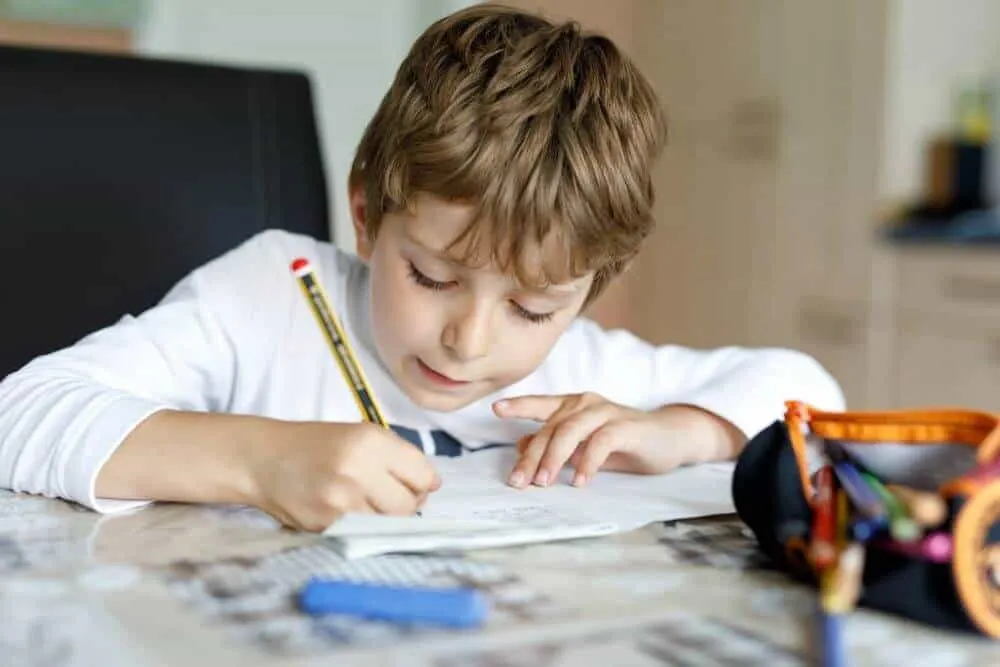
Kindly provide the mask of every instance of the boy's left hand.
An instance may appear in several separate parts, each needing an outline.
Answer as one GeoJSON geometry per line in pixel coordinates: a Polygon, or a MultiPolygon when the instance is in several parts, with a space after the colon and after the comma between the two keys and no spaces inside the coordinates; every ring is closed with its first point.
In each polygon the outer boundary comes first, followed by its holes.
{"type": "Polygon", "coordinates": [[[539,432],[523,438],[518,444],[520,457],[508,480],[511,485],[520,488],[532,483],[544,486],[554,481],[565,464],[569,463],[575,470],[573,485],[582,486],[601,469],[643,474],[657,474],[667,472],[683,464],[726,457],[730,449],[734,454],[744,439],[741,433],[719,417],[693,406],[670,405],[648,413],[611,402],[597,394],[585,393],[572,395],[524,396],[499,401],[493,406],[497,415],[504,418],[528,419],[544,423],[539,432]],[[726,443],[712,442],[720,436],[726,443]]]}

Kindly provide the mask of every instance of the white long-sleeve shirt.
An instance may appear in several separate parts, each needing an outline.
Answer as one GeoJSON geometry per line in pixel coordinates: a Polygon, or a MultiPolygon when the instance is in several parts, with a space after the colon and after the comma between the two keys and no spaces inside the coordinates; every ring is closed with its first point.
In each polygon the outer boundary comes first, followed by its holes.
{"type": "Polygon", "coordinates": [[[729,348],[706,350],[651,345],[622,330],[606,331],[581,316],[571,325],[539,368],[526,379],[455,412],[431,412],[413,405],[394,383],[375,353],[369,313],[368,269],[362,262],[332,245],[281,231],[266,231],[191,273],[173,288],[158,305],[136,317],[128,316],[66,348],[38,358],[0,382],[0,487],[69,499],[105,513],[137,506],[137,502],[96,498],[94,489],[97,472],[136,425],[158,410],[171,409],[249,414],[288,420],[360,421],[357,406],[288,267],[295,257],[309,257],[322,281],[385,416],[396,431],[429,454],[453,455],[495,444],[509,444],[537,428],[537,424],[497,419],[490,406],[498,398],[527,394],[562,394],[592,391],[618,403],[646,410],[674,402],[696,405],[727,419],[749,437],[783,415],[785,399],[801,399],[826,410],[842,409],[843,398],[836,381],[811,357],[790,350],[729,348]]]}

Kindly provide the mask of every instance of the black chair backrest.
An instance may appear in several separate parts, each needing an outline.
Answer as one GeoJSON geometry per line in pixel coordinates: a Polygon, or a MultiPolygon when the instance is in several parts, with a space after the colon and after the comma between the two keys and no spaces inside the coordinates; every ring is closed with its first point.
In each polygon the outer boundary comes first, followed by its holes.
{"type": "Polygon", "coordinates": [[[275,227],[329,240],[328,198],[309,79],[302,72],[261,70],[149,59],[0,46],[0,353],[0,379],[36,356],[71,344],[90,332],[151,307],[186,273],[262,230],[275,227]]]}

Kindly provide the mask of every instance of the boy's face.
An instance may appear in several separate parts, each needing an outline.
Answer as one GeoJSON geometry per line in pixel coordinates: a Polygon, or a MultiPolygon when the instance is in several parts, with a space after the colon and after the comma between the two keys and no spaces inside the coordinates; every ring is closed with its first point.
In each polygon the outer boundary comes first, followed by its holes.
{"type": "MultiPolygon", "coordinates": [[[[539,291],[523,287],[492,265],[465,267],[445,250],[470,222],[474,208],[424,194],[418,195],[412,212],[403,211],[384,215],[375,243],[367,242],[364,232],[365,205],[363,191],[351,191],[351,208],[358,240],[358,255],[369,263],[371,272],[373,332],[378,353],[400,387],[419,406],[434,411],[456,410],[516,382],[535,371],[584,304],[593,279],[592,273],[539,291]]],[[[529,249],[528,262],[531,271],[540,270],[549,261],[560,261],[558,244],[548,242],[529,249]]]]}

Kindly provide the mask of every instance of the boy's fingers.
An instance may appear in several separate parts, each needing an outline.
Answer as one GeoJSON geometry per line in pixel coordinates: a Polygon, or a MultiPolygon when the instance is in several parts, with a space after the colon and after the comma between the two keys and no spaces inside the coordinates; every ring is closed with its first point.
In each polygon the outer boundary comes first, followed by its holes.
{"type": "Polygon", "coordinates": [[[575,469],[579,466],[580,460],[585,448],[584,446],[579,446],[573,453],[567,463],[567,464],[575,469]]]}
{"type": "Polygon", "coordinates": [[[396,477],[390,474],[385,474],[379,478],[373,487],[369,490],[368,501],[378,513],[396,515],[412,515],[417,509],[422,494],[416,494],[396,477]]]}
{"type": "Polygon", "coordinates": [[[572,482],[573,486],[583,486],[593,478],[615,450],[616,446],[613,436],[607,431],[599,431],[585,444],[578,449],[578,461],[575,466],[575,472],[572,482]]]}
{"type": "Polygon", "coordinates": [[[502,418],[526,419],[543,422],[549,419],[565,402],[566,397],[558,395],[527,395],[523,396],[504,399],[493,404],[495,413],[502,418]]]}
{"type": "Polygon", "coordinates": [[[441,484],[440,478],[426,454],[421,450],[401,438],[397,437],[394,441],[400,444],[394,447],[387,454],[388,459],[386,466],[392,475],[416,494],[424,493],[437,490],[441,484]]]}
{"type": "Polygon", "coordinates": [[[569,417],[558,425],[549,441],[540,461],[534,482],[539,485],[544,486],[554,482],[563,466],[581,444],[606,423],[610,416],[607,409],[596,408],[579,412],[569,417]]]}
{"type": "Polygon", "coordinates": [[[518,488],[523,488],[529,484],[534,478],[540,456],[531,456],[529,453],[530,450],[526,450],[518,460],[511,472],[507,480],[509,485],[518,488]]]}
{"type": "MultiPolygon", "coordinates": [[[[508,479],[508,483],[517,488],[521,488],[535,481],[539,463],[547,448],[553,433],[562,421],[579,408],[571,402],[563,402],[551,415],[539,431],[532,435],[526,437],[526,441],[519,448],[521,456],[508,479]]],[[[547,399],[553,397],[542,397],[547,399]]]]}
{"type": "Polygon", "coordinates": [[[436,473],[432,470],[428,471],[424,470],[404,470],[390,469],[390,474],[396,481],[408,490],[412,495],[416,496],[433,492],[440,488],[440,480],[436,473]]]}
{"type": "MultiPolygon", "coordinates": [[[[332,523],[342,515],[349,512],[376,512],[377,510],[370,502],[369,498],[362,486],[358,481],[351,477],[338,475],[334,477],[332,486],[326,490],[322,499],[325,509],[319,523],[325,522],[327,526],[332,523]]],[[[318,529],[323,530],[326,526],[318,529]]]]}
{"type": "Polygon", "coordinates": [[[419,458],[410,460],[394,459],[388,464],[388,472],[397,480],[415,494],[420,494],[435,491],[440,487],[441,481],[439,476],[424,454],[419,452],[419,458]]]}
{"type": "Polygon", "coordinates": [[[523,488],[534,481],[538,469],[538,465],[545,451],[549,438],[550,431],[543,429],[534,435],[528,437],[520,456],[508,479],[509,484],[517,488],[523,488]]]}
{"type": "Polygon", "coordinates": [[[430,493],[430,491],[418,495],[416,498],[415,510],[421,510],[426,503],[430,493]]]}

